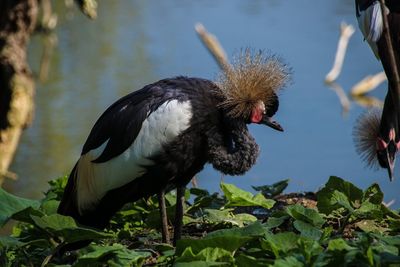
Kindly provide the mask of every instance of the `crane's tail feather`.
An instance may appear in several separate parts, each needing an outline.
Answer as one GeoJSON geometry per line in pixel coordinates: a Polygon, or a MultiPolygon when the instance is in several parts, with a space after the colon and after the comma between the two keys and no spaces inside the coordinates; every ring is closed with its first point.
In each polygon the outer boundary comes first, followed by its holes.
{"type": "Polygon", "coordinates": [[[79,217],[79,213],[77,205],[76,190],[76,182],[77,164],[75,164],[75,165],[69,176],[67,184],[65,188],[64,193],[58,208],[57,212],[60,214],[77,218],[79,217]]]}

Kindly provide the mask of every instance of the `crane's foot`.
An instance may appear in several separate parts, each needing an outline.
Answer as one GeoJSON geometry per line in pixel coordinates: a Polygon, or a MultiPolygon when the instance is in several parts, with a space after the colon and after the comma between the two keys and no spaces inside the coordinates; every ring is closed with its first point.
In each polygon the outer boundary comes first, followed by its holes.
{"type": "Polygon", "coordinates": [[[176,206],[175,217],[174,234],[173,245],[176,246],[177,241],[181,238],[183,223],[183,218],[185,199],[185,186],[179,186],[177,187],[176,196],[176,206]]]}
{"type": "Polygon", "coordinates": [[[168,228],[168,222],[166,209],[165,198],[165,191],[163,190],[162,189],[158,195],[158,199],[160,212],[162,228],[162,242],[165,243],[170,243],[170,240],[168,228]]]}

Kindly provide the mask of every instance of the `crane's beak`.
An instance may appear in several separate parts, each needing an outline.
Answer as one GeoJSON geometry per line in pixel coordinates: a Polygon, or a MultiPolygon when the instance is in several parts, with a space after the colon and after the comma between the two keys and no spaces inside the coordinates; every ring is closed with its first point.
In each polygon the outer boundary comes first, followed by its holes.
{"type": "Polygon", "coordinates": [[[280,124],[272,119],[272,117],[267,117],[269,116],[264,115],[262,119],[259,123],[259,124],[263,124],[268,126],[278,131],[284,132],[282,131],[284,131],[280,124]]]}
{"type": "Polygon", "coordinates": [[[387,168],[390,181],[393,181],[394,177],[394,169],[396,157],[397,148],[395,143],[392,141],[390,141],[387,148],[387,156],[388,168],[387,168]]]}

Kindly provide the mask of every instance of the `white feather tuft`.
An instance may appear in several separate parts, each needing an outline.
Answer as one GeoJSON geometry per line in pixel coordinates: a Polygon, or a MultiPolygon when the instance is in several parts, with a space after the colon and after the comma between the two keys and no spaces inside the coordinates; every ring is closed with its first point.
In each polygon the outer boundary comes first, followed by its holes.
{"type": "MultiPolygon", "coordinates": [[[[376,43],[380,38],[382,34],[383,30],[383,21],[381,7],[379,1],[376,1],[364,11],[359,11],[360,16],[357,18],[359,27],[365,39],[368,42],[376,57],[379,59],[378,49],[376,43]]],[[[385,14],[389,14],[389,10],[385,7],[385,14]]]]}

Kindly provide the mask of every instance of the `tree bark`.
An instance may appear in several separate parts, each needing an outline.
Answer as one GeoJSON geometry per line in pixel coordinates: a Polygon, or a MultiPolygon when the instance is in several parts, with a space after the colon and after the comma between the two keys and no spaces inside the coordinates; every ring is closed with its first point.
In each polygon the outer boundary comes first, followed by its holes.
{"type": "Polygon", "coordinates": [[[1,0],[0,3],[0,185],[4,176],[8,176],[8,169],[14,155],[23,129],[29,125],[33,118],[34,100],[34,90],[35,90],[33,78],[27,62],[27,46],[30,36],[35,28],[38,11],[38,5],[37,0],[1,0]]]}

